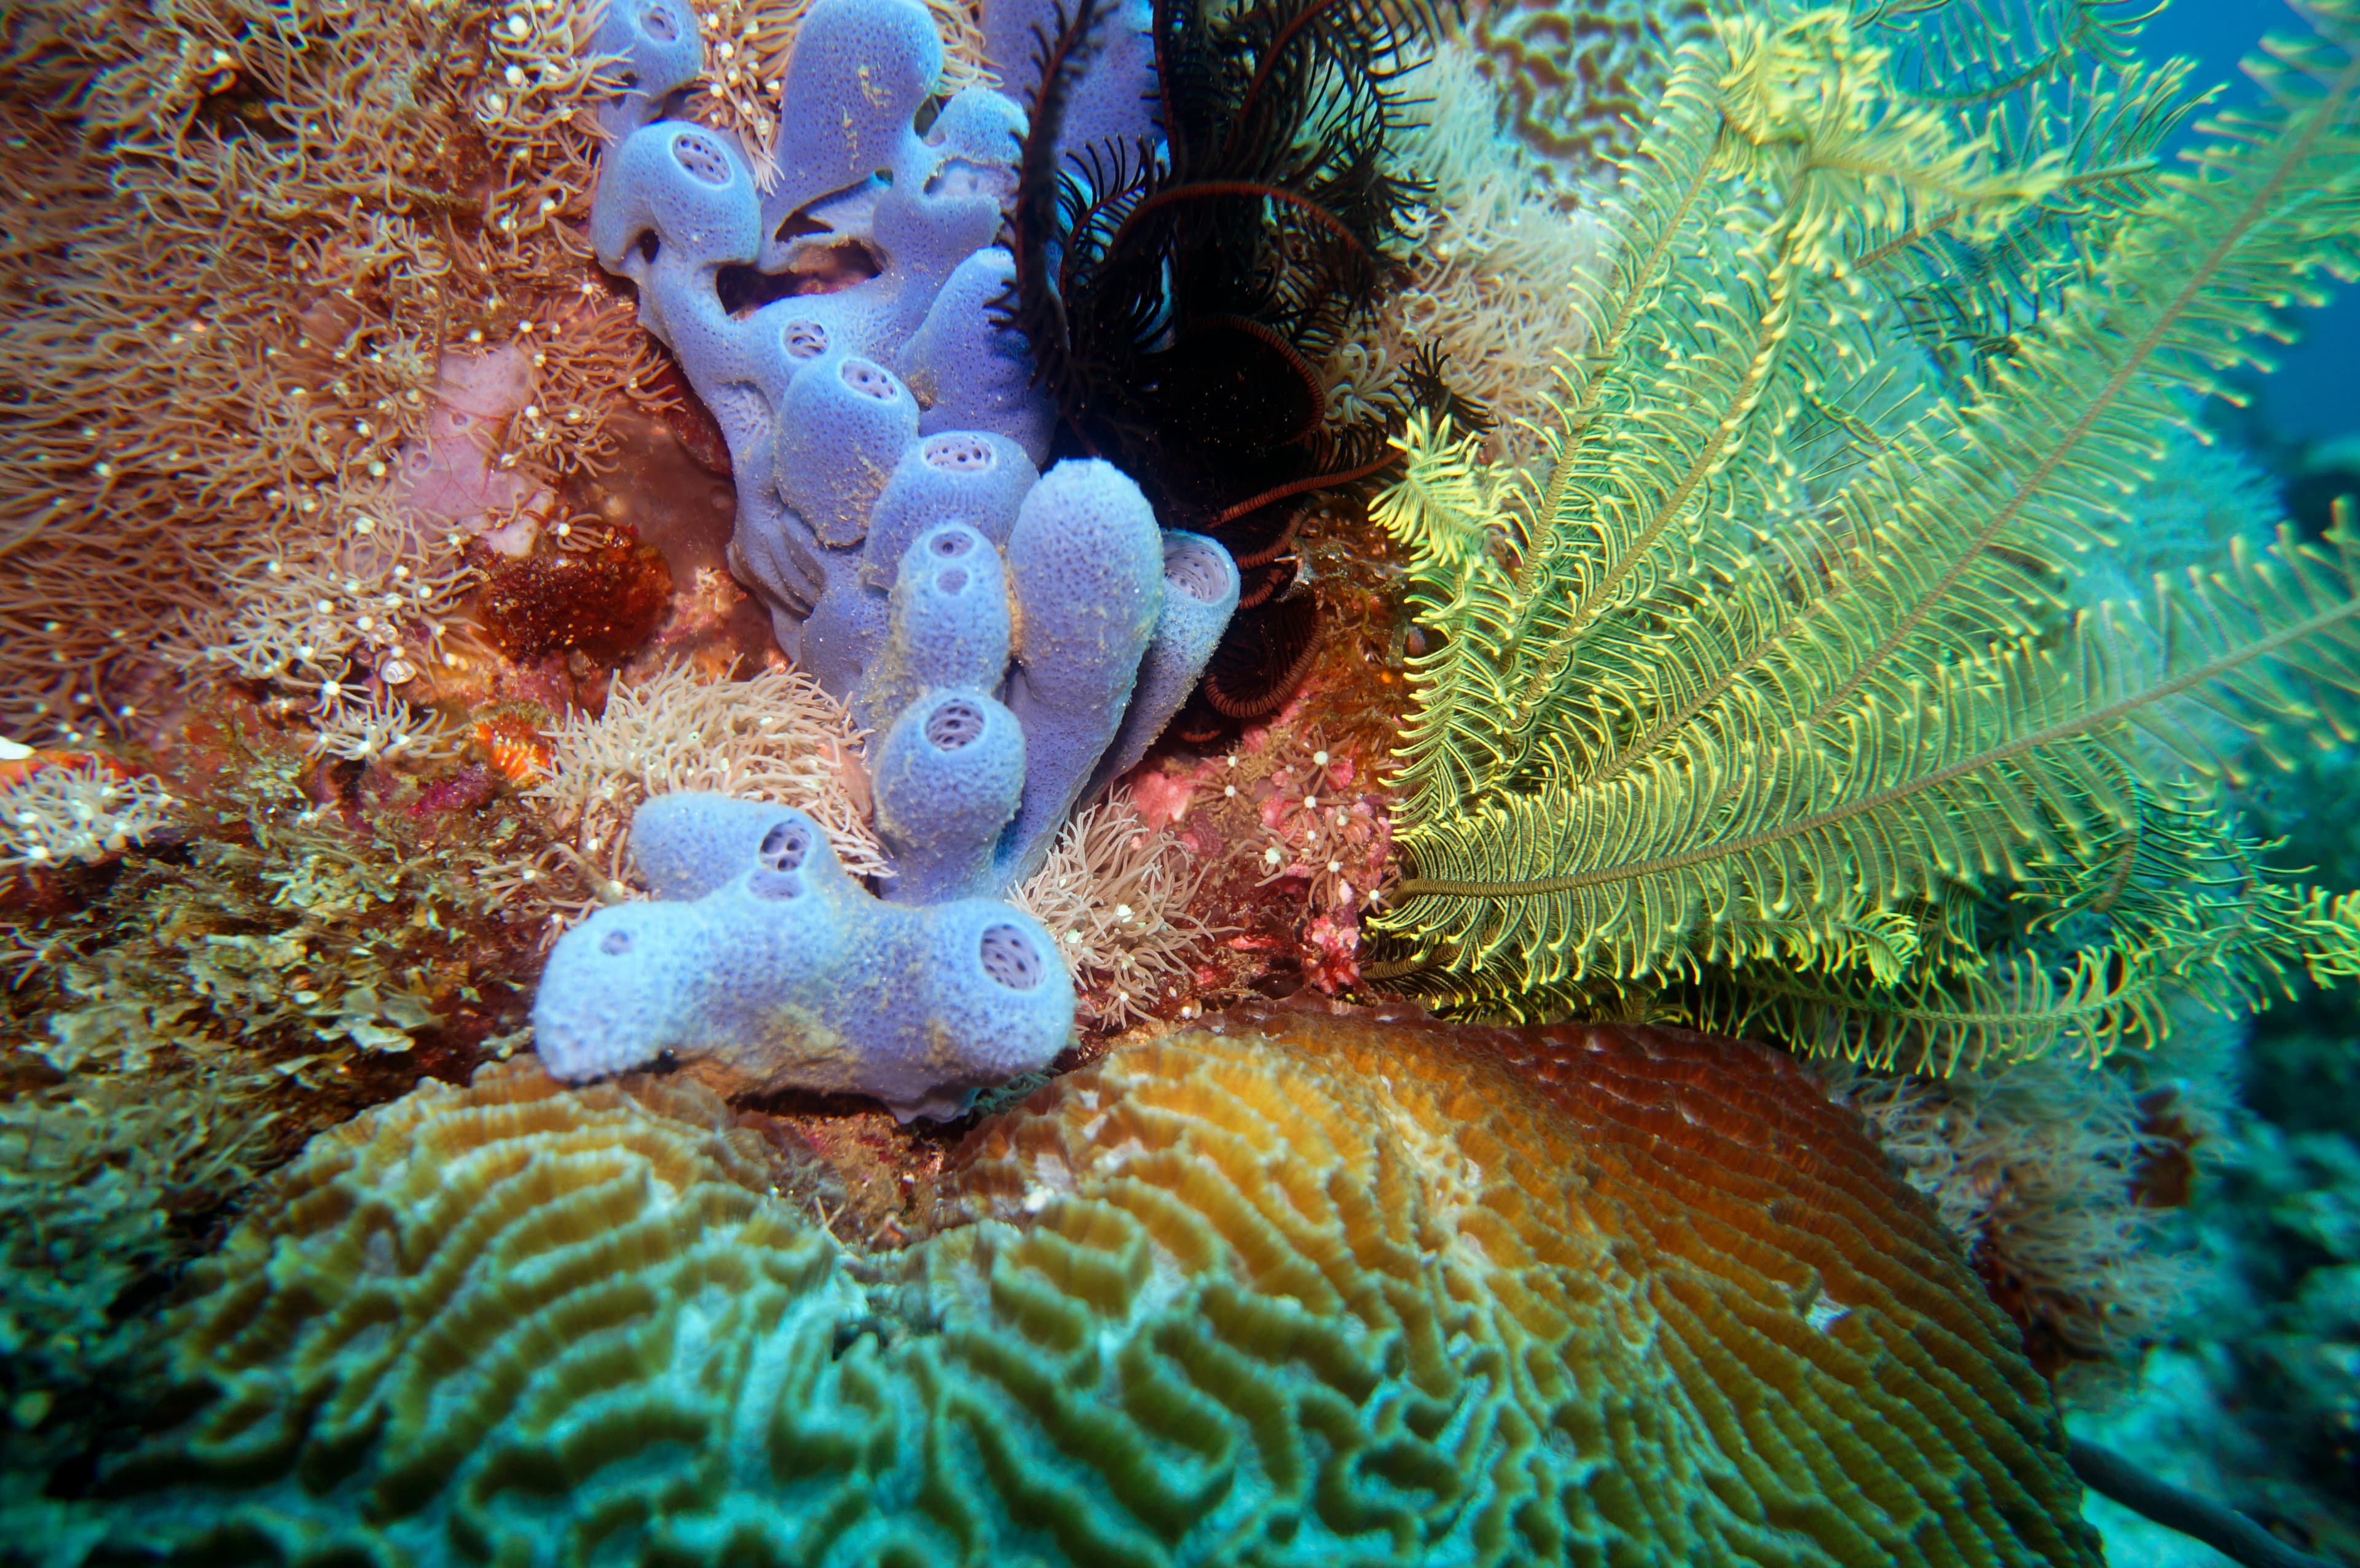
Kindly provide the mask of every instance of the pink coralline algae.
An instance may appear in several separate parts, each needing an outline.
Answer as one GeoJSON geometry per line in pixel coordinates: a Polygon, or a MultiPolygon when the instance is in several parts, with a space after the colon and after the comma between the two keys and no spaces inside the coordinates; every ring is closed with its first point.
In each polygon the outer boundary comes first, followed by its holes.
{"type": "Polygon", "coordinates": [[[469,812],[488,801],[498,790],[498,781],[490,768],[481,764],[470,764],[424,788],[410,811],[418,818],[469,812]]]}

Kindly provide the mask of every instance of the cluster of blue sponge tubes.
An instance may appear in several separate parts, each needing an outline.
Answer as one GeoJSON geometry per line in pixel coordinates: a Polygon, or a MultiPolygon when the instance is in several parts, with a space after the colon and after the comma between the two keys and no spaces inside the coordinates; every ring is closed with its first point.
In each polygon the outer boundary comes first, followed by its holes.
{"type": "MultiPolygon", "coordinates": [[[[556,944],[532,1010],[539,1053],[557,1076],[582,1080],[676,1056],[722,1060],[742,1083],[872,1095],[904,1117],[957,1116],[978,1088],[1047,1065],[1072,1034],[1075,988],[1050,933],[1003,898],[1040,866],[1074,807],[1139,760],[1193,688],[1238,602],[1239,573],[1218,542],[1159,526],[1135,482],[1102,460],[1046,461],[1056,413],[1033,387],[1024,340],[991,309],[1012,279],[1012,257],[993,243],[1014,190],[1025,111],[1004,93],[971,85],[943,102],[922,135],[913,121],[934,94],[944,59],[932,17],[913,0],[816,0],[793,41],[764,191],[736,138],[674,115],[704,60],[697,19],[683,0],[614,0],[591,47],[619,60],[591,229],[599,262],[637,284],[641,321],[668,345],[723,432],[738,484],[732,567],[770,607],[779,645],[867,728],[876,823],[893,873],[872,891],[844,872],[814,821],[792,808],[695,793],[654,798],[634,818],[631,852],[655,898],[599,910],[556,944]],[[853,281],[734,311],[723,299],[725,269],[853,281]]],[[[1152,136],[1153,79],[1146,0],[1131,0],[1109,19],[1061,126],[1063,147],[1152,136]]],[[[991,0],[984,13],[987,50],[1002,82],[1024,81],[1037,27],[1055,25],[1042,0],[991,0]]]]}

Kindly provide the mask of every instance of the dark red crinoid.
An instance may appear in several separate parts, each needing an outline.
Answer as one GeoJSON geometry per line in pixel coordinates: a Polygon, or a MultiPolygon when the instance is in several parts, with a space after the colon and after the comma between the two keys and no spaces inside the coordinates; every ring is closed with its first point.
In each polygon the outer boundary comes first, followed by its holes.
{"type": "Polygon", "coordinates": [[[1432,0],[1270,0],[1224,8],[1196,0],[1156,0],[1153,21],[1164,139],[1160,147],[1091,147],[1057,166],[1065,99],[1104,18],[1097,0],[1083,0],[1054,37],[1043,38],[1009,239],[1017,276],[1004,310],[1027,336],[1040,380],[1061,408],[1060,452],[1109,457],[1140,482],[1164,524],[1218,539],[1241,569],[1241,607],[1174,733],[1198,745],[1282,706],[1308,669],[1319,639],[1319,613],[1292,548],[1305,516],[1322,495],[1372,478],[1393,460],[1386,438],[1430,395],[1452,405],[1430,360],[1404,382],[1401,394],[1355,422],[1331,422],[1317,365],[1380,292],[1382,252],[1418,191],[1383,170],[1385,139],[1398,128],[1389,64],[1441,20],[1432,0]]]}

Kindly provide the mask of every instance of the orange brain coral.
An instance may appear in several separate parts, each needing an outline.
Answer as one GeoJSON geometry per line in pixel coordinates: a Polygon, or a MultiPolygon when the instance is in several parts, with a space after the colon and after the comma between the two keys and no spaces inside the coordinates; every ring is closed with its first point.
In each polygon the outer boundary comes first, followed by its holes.
{"type": "Polygon", "coordinates": [[[470,1091],[427,1088],[318,1141],[215,1264],[179,1327],[194,1414],[115,1477],[116,1546],[274,1561],[924,1564],[2096,1563],[2044,1390],[1922,1207],[1793,1064],[1766,1051],[1645,1029],[1493,1031],[1261,1010],[1117,1051],[978,1131],[953,1162],[952,1225],[902,1254],[853,1255],[768,1192],[757,1145],[702,1091],[661,1085],[562,1091],[527,1066],[488,1070],[470,1091]]]}
{"type": "Polygon", "coordinates": [[[1645,124],[1663,85],[1664,66],[1679,44],[1702,31],[1707,12],[1700,0],[1474,0],[1465,11],[1465,34],[1492,62],[1489,73],[1502,93],[1506,127],[1576,179],[1594,178],[1618,158],[1628,158],[1637,127],[1645,124]]]}

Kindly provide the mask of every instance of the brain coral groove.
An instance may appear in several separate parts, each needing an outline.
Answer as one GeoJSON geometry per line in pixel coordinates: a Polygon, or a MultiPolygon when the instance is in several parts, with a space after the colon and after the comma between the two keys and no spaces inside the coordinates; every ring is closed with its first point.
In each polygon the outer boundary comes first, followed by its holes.
{"type": "Polygon", "coordinates": [[[951,1160],[939,1232],[899,1254],[857,1254],[772,1192],[764,1147],[705,1091],[666,1079],[563,1090],[527,1063],[486,1068],[465,1091],[431,1084],[318,1140],[212,1263],[174,1328],[185,1415],[110,1478],[108,1559],[435,1563],[2097,1563],[2046,1391],[1919,1201],[1891,1177],[1855,1124],[1775,1053],[1659,1030],[1595,1028],[1510,1032],[1262,1008],[1116,1051],[978,1129],[951,1160]]]}

